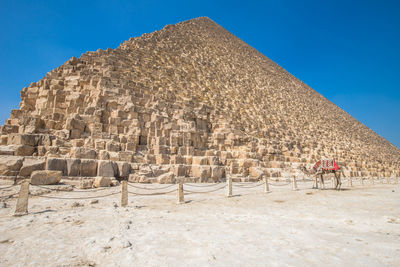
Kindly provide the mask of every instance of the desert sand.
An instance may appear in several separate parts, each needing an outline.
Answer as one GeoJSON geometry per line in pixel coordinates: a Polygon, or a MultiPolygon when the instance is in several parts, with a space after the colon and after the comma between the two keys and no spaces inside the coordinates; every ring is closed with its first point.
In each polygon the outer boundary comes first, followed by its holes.
{"type": "MultiPolygon", "coordinates": [[[[175,191],[167,195],[145,196],[129,196],[129,207],[120,207],[120,194],[99,198],[98,203],[92,199],[83,200],[49,199],[33,195],[29,200],[29,214],[21,217],[12,217],[17,198],[2,200],[0,211],[0,266],[222,266],[400,266],[400,189],[398,184],[385,184],[344,186],[342,191],[311,189],[311,182],[298,182],[299,190],[293,191],[290,184],[283,186],[270,186],[271,192],[263,193],[263,186],[249,188],[233,187],[233,198],[225,197],[225,188],[208,194],[190,194],[185,196],[186,204],[178,204],[175,191]]],[[[118,186],[95,192],[50,192],[45,195],[66,198],[104,195],[120,191],[122,187],[118,186]]],[[[185,185],[184,190],[207,191],[224,185],[220,184],[213,187],[192,187],[185,185]]],[[[17,192],[19,187],[0,190],[1,195],[17,192]]],[[[145,193],[157,191],[143,190],[129,187],[129,191],[145,193]]],[[[144,185],[139,187],[160,188],[166,185],[144,185]]],[[[39,192],[45,189],[32,187],[31,192],[39,192]]],[[[158,191],[170,191],[170,188],[158,191]]]]}

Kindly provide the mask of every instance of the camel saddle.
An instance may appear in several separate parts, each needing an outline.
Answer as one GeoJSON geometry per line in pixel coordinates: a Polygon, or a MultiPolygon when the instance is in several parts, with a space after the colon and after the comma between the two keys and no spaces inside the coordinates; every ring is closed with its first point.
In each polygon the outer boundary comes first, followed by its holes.
{"type": "Polygon", "coordinates": [[[313,168],[316,170],[335,170],[335,171],[340,169],[340,167],[339,167],[334,159],[324,159],[317,161],[313,168]]]}

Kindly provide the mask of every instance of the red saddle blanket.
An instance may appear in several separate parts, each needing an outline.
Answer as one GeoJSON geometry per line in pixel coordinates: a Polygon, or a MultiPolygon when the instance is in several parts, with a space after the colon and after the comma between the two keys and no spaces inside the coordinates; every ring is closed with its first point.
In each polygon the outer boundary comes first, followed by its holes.
{"type": "Polygon", "coordinates": [[[313,168],[317,170],[317,169],[328,170],[339,170],[340,168],[337,164],[335,160],[333,159],[325,159],[317,161],[313,168]]]}

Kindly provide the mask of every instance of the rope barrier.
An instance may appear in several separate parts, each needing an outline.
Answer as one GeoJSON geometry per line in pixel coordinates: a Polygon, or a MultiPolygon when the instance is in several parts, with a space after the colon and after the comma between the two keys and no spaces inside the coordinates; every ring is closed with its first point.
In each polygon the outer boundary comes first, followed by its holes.
{"type": "Polygon", "coordinates": [[[29,184],[35,187],[39,187],[40,188],[49,190],[53,191],[62,192],[74,192],[72,193],[79,192],[96,192],[105,190],[109,188],[110,187],[99,188],[95,189],[79,190],[74,190],[74,189],[70,187],[68,187],[72,189],[71,190],[67,190],[58,188],[52,188],[44,186],[38,185],[29,184]]]}
{"type": "Polygon", "coordinates": [[[166,192],[160,192],[148,194],[137,193],[128,191],[129,194],[141,196],[149,196],[162,195],[169,194],[173,192],[175,192],[178,190],[176,189],[166,192]]]}
{"type": "Polygon", "coordinates": [[[276,186],[285,186],[291,184],[291,182],[288,182],[284,184],[275,184],[269,183],[269,185],[276,186]]]}
{"type": "Polygon", "coordinates": [[[198,188],[213,187],[218,185],[221,183],[217,183],[209,185],[197,185],[185,183],[184,185],[191,187],[200,187],[198,188]]]}
{"type": "Polygon", "coordinates": [[[186,192],[190,194],[203,194],[208,193],[215,192],[222,189],[226,187],[228,185],[224,185],[224,186],[214,190],[203,192],[193,191],[187,190],[183,190],[186,192]]]}
{"type": "Polygon", "coordinates": [[[261,183],[251,186],[237,185],[233,184],[234,187],[243,188],[253,188],[258,187],[262,185],[264,185],[264,183],[261,183]]]}
{"type": "Polygon", "coordinates": [[[122,193],[120,192],[116,192],[105,195],[98,196],[86,197],[75,197],[71,198],[59,197],[51,196],[41,195],[37,195],[37,197],[44,198],[54,199],[71,200],[81,200],[90,199],[101,198],[110,196],[122,193]]]}
{"type": "Polygon", "coordinates": [[[173,186],[175,186],[175,184],[172,184],[164,187],[156,188],[144,188],[133,185],[128,182],[128,186],[139,189],[148,190],[160,190],[169,188],[173,186]]]}
{"type": "Polygon", "coordinates": [[[1,187],[0,186],[0,190],[11,188],[16,186],[18,185],[9,185],[11,186],[1,187]]]}
{"type": "Polygon", "coordinates": [[[19,194],[17,193],[12,194],[3,196],[0,196],[0,198],[8,198],[19,194]]]}

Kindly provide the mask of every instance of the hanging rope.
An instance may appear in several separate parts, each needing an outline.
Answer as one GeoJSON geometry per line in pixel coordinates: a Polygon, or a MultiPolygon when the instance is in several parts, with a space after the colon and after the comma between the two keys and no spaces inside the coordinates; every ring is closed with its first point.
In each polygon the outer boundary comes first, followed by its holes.
{"type": "Polygon", "coordinates": [[[175,192],[178,190],[176,189],[166,192],[159,192],[147,194],[137,193],[128,191],[129,194],[140,196],[151,196],[162,195],[169,194],[173,192],[175,192]]]}
{"type": "Polygon", "coordinates": [[[18,193],[16,193],[12,194],[3,196],[0,196],[0,198],[9,198],[13,196],[18,195],[18,193]]]}
{"type": "Polygon", "coordinates": [[[148,190],[160,190],[169,188],[173,186],[175,186],[175,184],[172,184],[164,187],[156,188],[145,188],[137,186],[134,185],[128,182],[128,186],[139,189],[148,190]]]}
{"type": "Polygon", "coordinates": [[[44,186],[38,185],[29,184],[35,187],[40,187],[38,188],[46,189],[51,191],[64,192],[73,192],[71,193],[80,192],[95,192],[102,191],[108,189],[110,188],[108,187],[94,189],[80,190],[74,190],[72,187],[71,190],[67,190],[58,188],[52,188],[44,186]]]}
{"type": "MultiPolygon", "coordinates": [[[[184,192],[186,192],[190,194],[204,194],[208,193],[215,192],[222,189],[226,187],[228,185],[224,185],[224,186],[214,190],[204,192],[192,191],[188,190],[184,190],[184,192]]],[[[189,194],[184,193],[187,195],[189,194]]]]}
{"type": "Polygon", "coordinates": [[[18,185],[9,185],[11,186],[1,187],[0,186],[0,190],[11,188],[16,186],[18,185]]]}
{"type": "Polygon", "coordinates": [[[190,187],[200,187],[198,188],[213,187],[218,185],[221,183],[217,183],[209,185],[196,185],[187,183],[183,184],[190,187]]]}
{"type": "Polygon", "coordinates": [[[285,186],[291,184],[291,182],[288,182],[284,184],[275,184],[269,183],[269,185],[274,186],[285,186]]]}
{"type": "Polygon", "coordinates": [[[232,184],[234,187],[243,188],[247,188],[245,189],[249,188],[253,188],[258,187],[265,184],[266,183],[262,183],[258,184],[251,186],[238,185],[232,184]]]}
{"type": "Polygon", "coordinates": [[[98,196],[86,197],[75,197],[71,198],[59,197],[51,196],[41,195],[37,195],[37,197],[43,198],[54,199],[71,200],[80,200],[91,199],[102,198],[118,194],[122,193],[119,191],[120,192],[116,192],[105,195],[98,196]]]}

